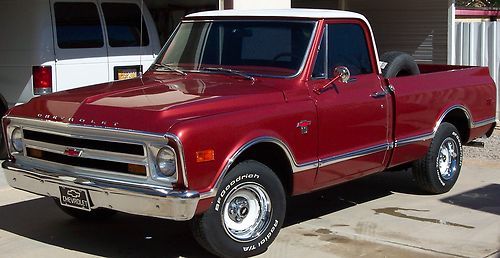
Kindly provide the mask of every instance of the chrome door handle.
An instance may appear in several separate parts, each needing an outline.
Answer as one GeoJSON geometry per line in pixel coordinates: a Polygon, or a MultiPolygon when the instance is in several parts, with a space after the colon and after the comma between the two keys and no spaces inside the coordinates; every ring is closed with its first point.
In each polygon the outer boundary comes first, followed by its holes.
{"type": "Polygon", "coordinates": [[[380,98],[385,96],[389,93],[385,90],[382,91],[378,92],[376,92],[371,94],[370,97],[375,98],[380,98]]]}

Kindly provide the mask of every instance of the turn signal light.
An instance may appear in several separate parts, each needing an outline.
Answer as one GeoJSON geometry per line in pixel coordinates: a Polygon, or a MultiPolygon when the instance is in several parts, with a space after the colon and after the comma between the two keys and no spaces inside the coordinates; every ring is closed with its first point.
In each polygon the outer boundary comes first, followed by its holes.
{"type": "Polygon", "coordinates": [[[146,167],[142,165],[130,164],[128,164],[128,172],[132,174],[139,175],[146,175],[146,167]]]}
{"type": "Polygon", "coordinates": [[[41,95],[45,94],[52,93],[52,67],[50,66],[33,66],[33,90],[35,95],[41,95]]]}
{"type": "Polygon", "coordinates": [[[206,162],[215,160],[215,154],[213,149],[207,149],[209,150],[205,150],[196,152],[196,162],[200,163],[202,162],[206,162]]]}
{"type": "Polygon", "coordinates": [[[43,158],[43,151],[41,150],[29,148],[27,148],[28,156],[31,157],[41,159],[43,158]]]}

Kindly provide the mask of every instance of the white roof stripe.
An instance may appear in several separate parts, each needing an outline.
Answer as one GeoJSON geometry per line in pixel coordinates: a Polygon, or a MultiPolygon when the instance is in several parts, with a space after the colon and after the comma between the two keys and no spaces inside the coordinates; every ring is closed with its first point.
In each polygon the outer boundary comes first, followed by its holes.
{"type": "Polygon", "coordinates": [[[187,18],[212,17],[235,17],[239,16],[244,17],[282,17],[305,18],[314,18],[318,19],[329,18],[348,18],[367,20],[364,16],[360,14],[352,12],[336,10],[318,9],[306,9],[292,8],[290,9],[271,9],[249,10],[227,10],[207,11],[190,14],[185,17],[187,18]]]}

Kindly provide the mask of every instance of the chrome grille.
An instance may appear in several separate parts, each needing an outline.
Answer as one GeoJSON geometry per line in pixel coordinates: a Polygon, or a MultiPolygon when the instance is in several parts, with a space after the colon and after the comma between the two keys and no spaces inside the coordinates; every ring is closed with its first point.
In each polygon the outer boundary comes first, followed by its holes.
{"type": "Polygon", "coordinates": [[[19,152],[13,151],[10,145],[11,154],[17,164],[27,169],[31,169],[54,173],[58,175],[80,175],[86,178],[92,178],[122,182],[131,182],[142,184],[173,187],[178,181],[181,172],[183,181],[187,185],[182,145],[176,136],[167,133],[159,134],[129,130],[114,128],[78,125],[52,121],[12,117],[3,118],[7,124],[7,132],[9,136],[15,128],[22,128],[24,151],[19,152]],[[179,169],[173,176],[167,176],[160,173],[156,164],[156,157],[160,149],[168,145],[176,150],[179,156],[179,169]]]}
{"type": "Polygon", "coordinates": [[[147,177],[148,165],[147,158],[144,145],[103,140],[88,139],[84,136],[74,135],[65,135],[46,132],[35,131],[34,129],[23,129],[23,133],[26,151],[25,155],[30,158],[69,166],[85,168],[107,172],[105,171],[135,176],[147,177]]]}
{"type": "Polygon", "coordinates": [[[81,138],[74,138],[58,135],[30,130],[23,130],[24,139],[53,144],[58,144],[65,143],[62,145],[78,148],[82,148],[105,151],[127,154],[137,155],[140,156],[144,156],[144,147],[141,145],[135,144],[101,141],[87,139],[81,138]]]}

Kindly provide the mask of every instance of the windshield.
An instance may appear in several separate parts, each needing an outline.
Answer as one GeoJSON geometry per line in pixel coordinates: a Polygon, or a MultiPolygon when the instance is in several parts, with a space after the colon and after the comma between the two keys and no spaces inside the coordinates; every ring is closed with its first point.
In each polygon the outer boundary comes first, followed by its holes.
{"type": "Polygon", "coordinates": [[[207,68],[219,68],[229,69],[257,76],[291,76],[298,73],[306,56],[306,52],[311,40],[315,22],[292,21],[188,21],[181,24],[172,39],[165,48],[162,55],[158,60],[161,64],[172,66],[185,71],[215,71],[207,68]]]}

